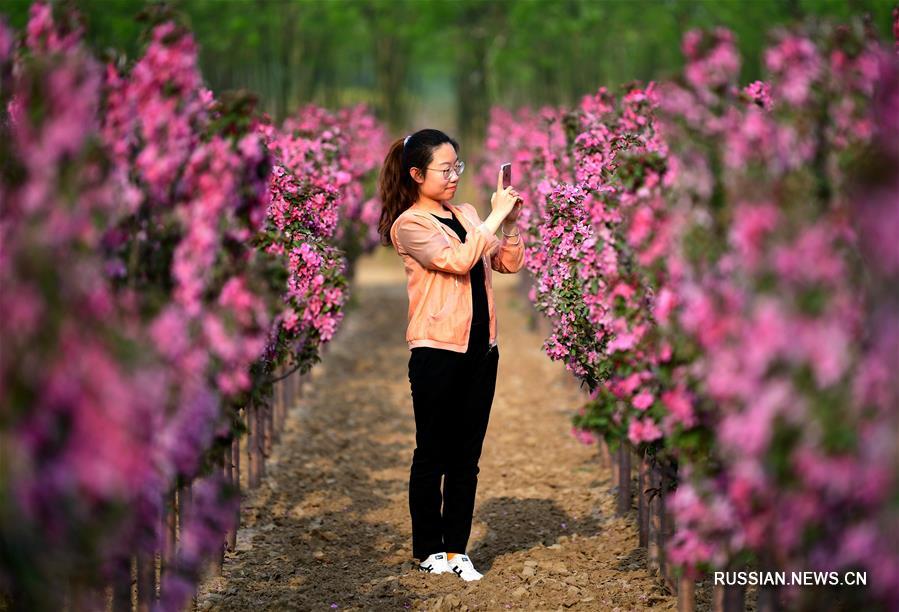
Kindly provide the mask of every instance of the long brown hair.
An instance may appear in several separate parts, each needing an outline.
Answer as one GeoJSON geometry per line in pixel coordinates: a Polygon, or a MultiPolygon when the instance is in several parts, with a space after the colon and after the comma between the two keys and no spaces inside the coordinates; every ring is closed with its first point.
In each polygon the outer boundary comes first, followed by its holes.
{"type": "Polygon", "coordinates": [[[397,217],[415,202],[419,194],[419,186],[408,172],[412,168],[426,168],[433,161],[433,150],[445,143],[451,143],[458,155],[459,147],[457,142],[442,131],[434,129],[423,129],[410,135],[404,144],[404,138],[399,139],[392,144],[382,166],[378,181],[379,196],[382,204],[382,210],[378,227],[382,246],[393,246],[389,231],[397,217]]]}

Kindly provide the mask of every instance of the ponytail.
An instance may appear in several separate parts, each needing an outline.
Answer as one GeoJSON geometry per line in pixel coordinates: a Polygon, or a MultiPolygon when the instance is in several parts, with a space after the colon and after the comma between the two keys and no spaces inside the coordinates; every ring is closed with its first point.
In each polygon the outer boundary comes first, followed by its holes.
{"type": "Polygon", "coordinates": [[[418,183],[411,176],[409,170],[413,168],[424,168],[430,165],[433,159],[433,150],[445,143],[450,142],[458,153],[459,147],[457,142],[440,130],[424,129],[393,142],[381,168],[378,180],[378,191],[382,206],[378,229],[382,246],[392,246],[390,229],[399,215],[410,207],[417,199],[419,195],[418,183]]]}

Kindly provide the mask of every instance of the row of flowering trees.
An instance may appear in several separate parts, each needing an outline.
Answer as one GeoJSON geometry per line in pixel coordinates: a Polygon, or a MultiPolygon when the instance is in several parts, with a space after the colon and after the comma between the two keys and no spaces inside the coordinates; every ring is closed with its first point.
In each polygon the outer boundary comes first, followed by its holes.
{"type": "MultiPolygon", "coordinates": [[[[619,97],[603,88],[573,109],[494,110],[486,144],[486,168],[513,161],[516,187],[523,195],[528,268],[535,280],[529,297],[552,324],[543,348],[590,389],[590,400],[573,419],[580,438],[596,432],[612,444],[628,443],[650,458],[677,485],[671,501],[676,527],[668,547],[669,558],[693,578],[708,570],[748,567],[789,571],[867,571],[868,586],[840,596],[891,609],[899,606],[899,385],[895,376],[899,359],[899,61],[860,21],[847,25],[813,23],[775,32],[764,56],[766,80],[738,87],[740,58],[730,31],[688,32],[682,43],[687,65],[680,79],[627,87],[619,97]]],[[[789,592],[810,606],[827,605],[825,589],[789,592]]]]}
{"type": "Polygon", "coordinates": [[[189,506],[179,503],[178,545],[162,575],[158,605],[163,609],[180,609],[192,592],[205,562],[221,552],[225,532],[234,528],[238,498],[234,486],[222,478],[222,456],[242,430],[238,409],[269,394],[276,374],[288,369],[308,371],[342,320],[350,259],[376,245],[377,201],[367,196],[384,132],[363,106],[332,113],[308,105],[279,126],[254,111],[254,97],[241,91],[217,96],[204,86],[193,36],[163,9],[152,12],[144,51],[137,61],[100,64],[83,41],[78,14],[38,2],[32,6],[26,30],[16,33],[0,20],[0,396],[0,589],[25,609],[61,609],[62,584],[87,593],[111,582],[130,584],[130,556],[162,549],[165,505],[175,489],[193,481],[189,506]]]}

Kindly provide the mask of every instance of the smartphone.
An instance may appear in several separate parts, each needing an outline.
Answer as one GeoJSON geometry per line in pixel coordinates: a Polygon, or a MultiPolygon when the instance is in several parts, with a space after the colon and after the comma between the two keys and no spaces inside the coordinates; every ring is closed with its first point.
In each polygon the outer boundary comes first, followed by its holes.
{"type": "Polygon", "coordinates": [[[505,163],[501,166],[502,174],[502,184],[503,190],[511,185],[511,163],[505,163]]]}

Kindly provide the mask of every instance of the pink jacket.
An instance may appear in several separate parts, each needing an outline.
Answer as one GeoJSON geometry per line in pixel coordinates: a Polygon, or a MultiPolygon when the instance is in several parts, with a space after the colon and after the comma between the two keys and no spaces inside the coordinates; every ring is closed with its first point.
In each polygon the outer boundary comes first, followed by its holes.
{"type": "Polygon", "coordinates": [[[425,346],[450,350],[463,353],[467,351],[473,310],[469,271],[482,259],[484,265],[489,317],[489,341],[491,346],[496,345],[497,330],[491,272],[516,273],[524,264],[523,238],[504,238],[501,242],[480,219],[474,206],[468,203],[454,204],[445,203],[454,213],[467,232],[465,243],[452,229],[415,205],[400,214],[391,227],[390,233],[395,250],[402,257],[406,272],[409,303],[406,338],[409,349],[425,346]]]}

